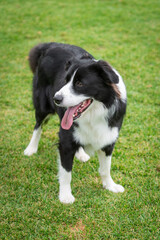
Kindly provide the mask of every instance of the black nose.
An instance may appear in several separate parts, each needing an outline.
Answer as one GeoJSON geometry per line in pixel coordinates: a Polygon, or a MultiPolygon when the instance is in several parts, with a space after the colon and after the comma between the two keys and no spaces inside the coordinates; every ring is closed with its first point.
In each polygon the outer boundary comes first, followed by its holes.
{"type": "Polygon", "coordinates": [[[54,102],[58,105],[62,102],[63,98],[62,95],[56,94],[55,95],[53,98],[54,102]]]}

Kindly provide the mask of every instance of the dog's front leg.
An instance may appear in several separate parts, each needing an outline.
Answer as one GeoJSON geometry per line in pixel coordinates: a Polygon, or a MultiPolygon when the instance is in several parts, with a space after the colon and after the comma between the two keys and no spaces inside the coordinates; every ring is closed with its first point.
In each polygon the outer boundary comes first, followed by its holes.
{"type": "Polygon", "coordinates": [[[74,202],[75,200],[74,196],[72,195],[71,188],[71,171],[67,171],[61,164],[61,163],[60,161],[59,168],[59,182],[60,186],[59,187],[59,198],[60,202],[67,204],[69,204],[70,202],[70,204],[74,202]]]}
{"type": "Polygon", "coordinates": [[[105,154],[108,152],[106,151],[100,151],[102,150],[98,151],[99,162],[100,164],[99,172],[101,176],[102,182],[104,188],[109,190],[110,191],[117,193],[119,192],[123,192],[124,190],[123,186],[120,185],[115,183],[112,178],[110,173],[111,167],[111,155],[105,154]]]}
{"type": "Polygon", "coordinates": [[[59,185],[60,183],[59,190],[59,198],[60,202],[67,204],[72,203],[76,200],[75,199],[71,191],[71,174],[73,162],[74,155],[76,151],[76,149],[72,148],[72,145],[67,147],[62,143],[60,141],[59,150],[60,157],[59,166],[59,185]]]}

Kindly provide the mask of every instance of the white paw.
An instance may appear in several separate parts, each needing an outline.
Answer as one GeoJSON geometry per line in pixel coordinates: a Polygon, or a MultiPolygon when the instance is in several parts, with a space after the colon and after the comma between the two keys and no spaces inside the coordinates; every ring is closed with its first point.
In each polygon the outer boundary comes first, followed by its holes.
{"type": "Polygon", "coordinates": [[[68,194],[66,195],[60,194],[59,197],[60,202],[66,204],[72,204],[75,200],[74,196],[72,194],[68,194]]]}
{"type": "Polygon", "coordinates": [[[30,156],[35,153],[37,153],[37,147],[31,146],[30,145],[25,149],[24,154],[24,155],[29,156],[30,156]]]}
{"type": "Polygon", "coordinates": [[[112,180],[106,181],[104,182],[103,185],[104,188],[109,190],[110,191],[114,192],[115,193],[124,192],[125,188],[124,190],[124,187],[118,184],[114,183],[115,182],[111,179],[112,180]]]}
{"type": "Polygon", "coordinates": [[[115,193],[124,192],[124,187],[118,184],[113,184],[115,185],[107,186],[104,188],[107,189],[110,191],[114,192],[115,193]]]}
{"type": "Polygon", "coordinates": [[[81,146],[80,148],[76,153],[75,155],[77,159],[81,161],[82,162],[87,162],[90,158],[91,157],[87,154],[85,152],[81,146]]]}

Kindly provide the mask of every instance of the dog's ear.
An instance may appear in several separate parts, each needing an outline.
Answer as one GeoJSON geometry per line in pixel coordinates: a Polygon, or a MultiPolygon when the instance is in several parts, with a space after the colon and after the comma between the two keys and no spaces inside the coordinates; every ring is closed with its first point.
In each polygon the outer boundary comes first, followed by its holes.
{"type": "Polygon", "coordinates": [[[115,72],[113,71],[111,67],[107,62],[101,60],[97,62],[98,69],[99,71],[99,75],[104,79],[106,84],[117,84],[119,82],[119,78],[115,72]]]}

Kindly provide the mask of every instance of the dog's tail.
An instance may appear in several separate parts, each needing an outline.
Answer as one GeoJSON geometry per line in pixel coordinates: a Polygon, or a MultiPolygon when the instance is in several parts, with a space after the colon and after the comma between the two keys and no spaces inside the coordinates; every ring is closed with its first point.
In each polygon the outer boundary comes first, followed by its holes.
{"type": "Polygon", "coordinates": [[[32,48],[29,53],[29,64],[31,69],[34,74],[36,70],[37,65],[38,67],[38,62],[41,55],[43,55],[43,54],[48,47],[49,47],[49,43],[41,43],[43,44],[39,44],[32,48]]]}

